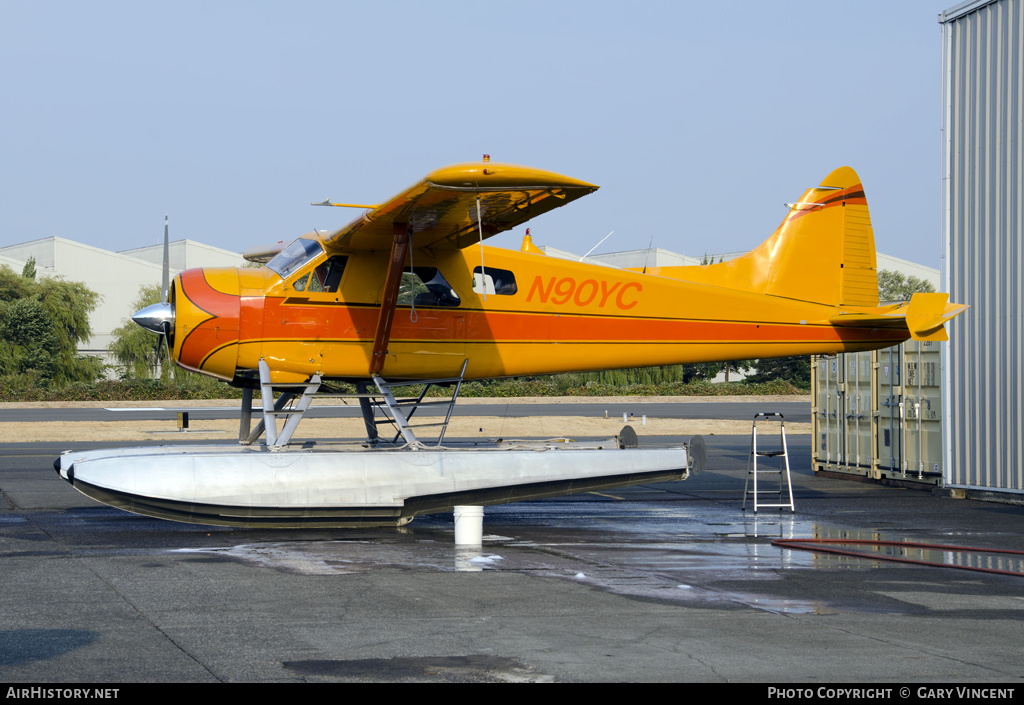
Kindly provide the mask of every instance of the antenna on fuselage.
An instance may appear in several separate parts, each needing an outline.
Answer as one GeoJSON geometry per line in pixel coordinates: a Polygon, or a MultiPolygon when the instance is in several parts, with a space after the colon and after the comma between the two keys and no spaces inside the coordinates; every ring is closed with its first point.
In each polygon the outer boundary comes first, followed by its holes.
{"type": "Polygon", "coordinates": [[[603,238],[592,248],[584,255],[580,257],[580,261],[584,260],[588,256],[602,244],[606,240],[612,235],[614,231],[611,231],[603,238]]]}
{"type": "Polygon", "coordinates": [[[648,264],[651,251],[653,248],[653,237],[652,235],[647,252],[645,256],[645,262],[642,273],[646,275],[646,271],[648,264]]]}

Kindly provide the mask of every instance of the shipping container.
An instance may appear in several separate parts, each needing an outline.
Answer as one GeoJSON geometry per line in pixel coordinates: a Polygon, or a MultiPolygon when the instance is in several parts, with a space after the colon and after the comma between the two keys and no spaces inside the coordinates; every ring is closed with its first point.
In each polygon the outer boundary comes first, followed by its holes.
{"type": "Polygon", "coordinates": [[[893,480],[941,485],[943,450],[941,420],[940,352],[939,343],[908,341],[901,345],[881,350],[812,357],[812,402],[813,464],[815,471],[857,475],[876,480],[893,480]]]}

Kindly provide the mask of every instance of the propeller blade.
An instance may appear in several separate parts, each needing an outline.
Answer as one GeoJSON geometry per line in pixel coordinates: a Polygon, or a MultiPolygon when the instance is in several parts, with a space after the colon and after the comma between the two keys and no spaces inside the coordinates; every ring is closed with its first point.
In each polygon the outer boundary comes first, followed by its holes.
{"type": "Polygon", "coordinates": [[[173,366],[171,355],[171,344],[169,338],[171,332],[170,323],[166,321],[163,324],[163,332],[161,336],[161,340],[166,342],[167,362],[169,371],[173,371],[173,366]]]}
{"type": "Polygon", "coordinates": [[[169,338],[170,332],[170,322],[163,322],[160,324],[162,330],[158,333],[158,337],[156,349],[156,363],[159,377],[163,376],[161,368],[163,367],[162,353],[166,348],[167,368],[169,375],[173,370],[173,362],[171,356],[170,342],[169,338]]]}
{"type": "Polygon", "coordinates": [[[169,321],[164,321],[164,333],[159,337],[167,342],[167,364],[170,365],[171,363],[171,325],[169,321]]]}
{"type": "Polygon", "coordinates": [[[166,304],[169,300],[169,286],[170,282],[169,271],[169,230],[168,217],[165,213],[165,227],[163,247],[162,274],[161,302],[166,304]]]}

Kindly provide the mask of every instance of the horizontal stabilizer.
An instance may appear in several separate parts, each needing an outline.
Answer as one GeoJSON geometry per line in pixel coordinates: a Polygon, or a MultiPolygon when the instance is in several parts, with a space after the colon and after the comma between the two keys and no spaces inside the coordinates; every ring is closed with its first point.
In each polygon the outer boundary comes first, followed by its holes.
{"type": "Polygon", "coordinates": [[[948,303],[948,293],[915,293],[909,302],[880,307],[875,309],[845,310],[829,319],[833,325],[849,327],[896,328],[907,330],[912,339],[922,341],[945,341],[949,339],[943,325],[970,306],[948,303]]]}
{"type": "Polygon", "coordinates": [[[963,304],[948,304],[949,295],[944,293],[914,293],[911,298],[906,315],[907,326],[913,340],[949,340],[944,327],[945,322],[951,319],[969,307],[963,304]]]}

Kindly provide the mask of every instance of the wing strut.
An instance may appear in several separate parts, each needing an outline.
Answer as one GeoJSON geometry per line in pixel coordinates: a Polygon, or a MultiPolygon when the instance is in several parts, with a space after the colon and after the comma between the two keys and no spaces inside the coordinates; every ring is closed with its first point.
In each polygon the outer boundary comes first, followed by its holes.
{"type": "Polygon", "coordinates": [[[486,272],[484,262],[484,252],[483,243],[484,237],[481,211],[480,198],[478,194],[476,201],[477,221],[480,238],[479,242],[480,246],[481,272],[481,285],[483,301],[486,302],[486,272]]]}
{"type": "Polygon", "coordinates": [[[393,240],[383,293],[380,312],[376,328],[369,372],[373,375],[378,375],[384,366],[391,329],[396,308],[404,261],[409,247],[410,237],[408,223],[393,223],[393,240]]]}

